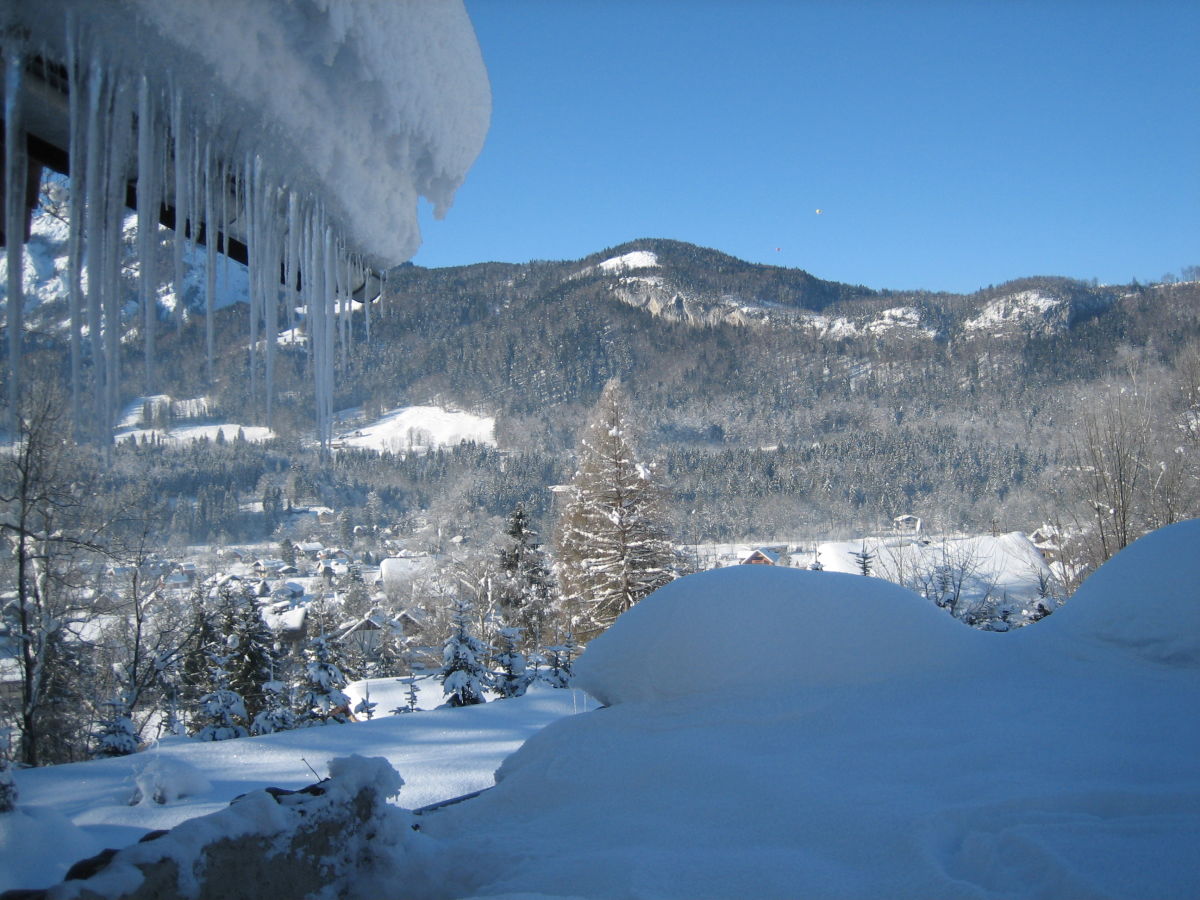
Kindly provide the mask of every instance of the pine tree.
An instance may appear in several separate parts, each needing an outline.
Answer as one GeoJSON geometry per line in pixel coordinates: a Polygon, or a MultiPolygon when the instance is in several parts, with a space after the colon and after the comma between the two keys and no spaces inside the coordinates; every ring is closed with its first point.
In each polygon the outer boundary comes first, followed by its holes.
{"type": "Polygon", "coordinates": [[[321,635],[312,639],[306,649],[307,662],[303,681],[298,687],[298,712],[297,723],[300,727],[333,723],[343,724],[348,722],[349,698],[341,689],[348,682],[334,659],[334,654],[326,637],[321,635]]]}
{"type": "Polygon", "coordinates": [[[360,720],[364,720],[368,721],[372,719],[374,714],[374,710],[378,704],[370,700],[369,681],[364,686],[364,696],[355,706],[353,710],[354,715],[360,720]]]}
{"type": "Polygon", "coordinates": [[[94,754],[95,758],[108,758],[133,754],[138,751],[139,741],[135,727],[128,713],[128,706],[123,700],[113,699],[103,704],[110,709],[110,714],[102,721],[97,736],[97,746],[94,754]]]}
{"type": "Polygon", "coordinates": [[[619,381],[613,379],[606,385],[578,449],[579,467],[558,524],[557,569],[563,595],[578,620],[576,630],[586,641],[607,628],[618,615],[676,576],[675,554],[661,521],[661,499],[648,468],[637,461],[630,439],[625,402],[619,381]]]}
{"type": "Polygon", "coordinates": [[[506,531],[508,545],[501,548],[499,563],[501,576],[498,588],[500,613],[503,619],[510,627],[521,627],[530,647],[538,646],[550,614],[551,596],[551,580],[541,547],[535,542],[536,534],[529,526],[529,518],[522,506],[517,506],[510,515],[506,531]]]}
{"type": "Polygon", "coordinates": [[[15,808],[17,799],[17,790],[13,776],[10,761],[4,757],[0,757],[0,814],[10,812],[15,808]]]}
{"type": "Polygon", "coordinates": [[[455,600],[452,632],[444,644],[443,653],[443,666],[439,674],[448,705],[454,707],[473,705],[485,702],[484,692],[488,681],[488,675],[483,664],[486,652],[481,642],[469,632],[470,603],[460,598],[455,600]]]}
{"type": "Polygon", "coordinates": [[[544,654],[548,667],[541,677],[544,682],[554,688],[569,688],[573,674],[572,665],[577,650],[577,646],[572,635],[568,635],[563,644],[545,648],[544,654]]]}
{"type": "Polygon", "coordinates": [[[501,628],[498,634],[499,646],[493,656],[493,661],[497,669],[493,677],[494,690],[500,698],[509,698],[521,696],[525,693],[530,680],[525,658],[518,648],[521,637],[521,628],[501,628]]]}
{"type": "Polygon", "coordinates": [[[254,718],[250,730],[252,735],[272,734],[293,729],[296,725],[296,715],[288,705],[286,685],[279,681],[271,680],[264,684],[264,706],[254,718]]]}
{"type": "Polygon", "coordinates": [[[244,724],[247,720],[246,709],[242,698],[236,691],[229,689],[228,658],[215,653],[211,657],[211,681],[215,688],[198,700],[198,711],[195,724],[200,726],[194,735],[197,740],[216,741],[246,737],[249,733],[244,724]]]}
{"type": "Polygon", "coordinates": [[[860,550],[849,554],[856,560],[860,573],[864,576],[870,576],[875,557],[875,554],[869,551],[864,540],[860,550]]]}
{"type": "Polygon", "coordinates": [[[225,643],[230,689],[238,693],[244,700],[249,717],[253,719],[265,707],[264,685],[271,680],[275,663],[274,634],[263,619],[255,598],[250,590],[227,592],[221,623],[226,629],[225,643]]]}

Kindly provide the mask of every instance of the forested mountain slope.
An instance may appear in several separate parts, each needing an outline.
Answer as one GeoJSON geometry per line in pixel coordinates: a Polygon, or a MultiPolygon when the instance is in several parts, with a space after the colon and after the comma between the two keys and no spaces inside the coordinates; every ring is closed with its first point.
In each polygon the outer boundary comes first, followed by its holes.
{"type": "MultiPolygon", "coordinates": [[[[1181,373],[1195,356],[1200,326],[1200,281],[1107,287],[1057,277],[1030,277],[965,295],[887,291],[823,281],[806,271],[747,263],[716,251],[670,240],[643,238],[575,260],[428,269],[406,264],[388,274],[384,296],[345,322],[352,339],[339,344],[337,409],[360,409],[366,421],[393,407],[434,402],[495,417],[499,449],[433,468],[489,473],[466,488],[454,485],[490,510],[523,495],[536,511],[549,507],[544,484],[518,484],[497,460],[523,453],[520,471],[570,476],[570,452],[585,414],[610,376],[622,377],[641,431],[639,442],[673,491],[680,530],[698,538],[732,536],[807,525],[874,526],[906,511],[955,525],[1030,527],[1053,514],[1080,421],[1105,391],[1123,386],[1153,402],[1164,446],[1196,397],[1195,377],[1181,373]]],[[[202,289],[192,284],[160,337],[162,391],[178,398],[207,396],[209,410],[257,423],[265,417],[261,371],[253,378],[246,354],[246,307],[237,302],[217,310],[216,381],[207,383],[202,289]]],[[[277,352],[273,428],[287,440],[312,434],[312,392],[301,310],[292,309],[279,321],[297,320],[277,352]]],[[[29,361],[51,371],[62,363],[61,302],[48,290],[36,328],[44,352],[29,361]]],[[[370,463],[354,456],[361,487],[404,477],[367,473],[370,463]]],[[[137,371],[137,335],[126,344],[130,371],[137,371]]],[[[426,501],[440,489],[427,483],[413,494],[426,501]]]]}

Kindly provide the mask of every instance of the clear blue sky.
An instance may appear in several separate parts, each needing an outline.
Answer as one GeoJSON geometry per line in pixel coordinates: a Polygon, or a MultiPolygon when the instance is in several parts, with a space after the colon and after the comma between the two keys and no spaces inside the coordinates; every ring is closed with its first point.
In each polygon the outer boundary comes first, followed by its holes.
{"type": "Polygon", "coordinates": [[[877,287],[964,291],[1026,275],[1058,274],[1107,282],[1150,281],[1200,259],[1200,2],[1078,0],[875,2],[855,0],[466,0],[492,81],[494,111],[487,143],[445,221],[423,214],[425,245],[413,261],[424,266],[579,257],[638,237],[670,237],[718,249],[748,260],[803,268],[820,277],[877,287]]]}

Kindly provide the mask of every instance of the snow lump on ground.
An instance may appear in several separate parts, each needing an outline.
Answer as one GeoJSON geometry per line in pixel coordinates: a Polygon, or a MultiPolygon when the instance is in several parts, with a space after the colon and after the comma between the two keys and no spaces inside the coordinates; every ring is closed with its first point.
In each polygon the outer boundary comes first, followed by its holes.
{"type": "Polygon", "coordinates": [[[431,817],[423,832],[444,842],[447,859],[471,858],[472,866],[446,869],[447,896],[535,895],[584,897],[1045,898],[1081,897],[1192,898],[1200,895],[1200,871],[1193,859],[1200,837],[1200,690],[1193,666],[1200,633],[1195,627],[1194,548],[1200,545],[1200,520],[1147,537],[1104,567],[1064,608],[1041,622],[1005,634],[974,631],[898,589],[863,577],[744,566],[691,576],[644,600],[587,650],[578,665],[579,682],[611,704],[607,709],[554,723],[533,737],[499,769],[496,789],[431,817]],[[1160,653],[1173,621],[1179,636],[1160,653]],[[513,834],[532,835],[529,846],[514,845],[513,834]],[[1111,639],[1126,622],[1129,641],[1111,639]]]}

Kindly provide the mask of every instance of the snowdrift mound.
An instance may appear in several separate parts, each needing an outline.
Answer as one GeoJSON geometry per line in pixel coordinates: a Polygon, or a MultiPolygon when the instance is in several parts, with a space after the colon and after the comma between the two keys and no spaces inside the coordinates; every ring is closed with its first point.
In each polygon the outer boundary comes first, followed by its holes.
{"type": "Polygon", "coordinates": [[[855,575],[749,565],[742,565],[695,574],[667,585],[620,616],[614,625],[592,642],[577,663],[575,684],[606,705],[684,696],[716,690],[765,689],[769,686],[862,683],[952,666],[987,649],[999,637],[967,628],[910,591],[882,580],[855,575]]]}
{"type": "Polygon", "coordinates": [[[1086,642],[1093,649],[1110,648],[1143,661],[1173,667],[1200,668],[1200,586],[1197,579],[1196,555],[1200,548],[1200,519],[1193,519],[1160,529],[1139,539],[1104,564],[1083,583],[1066,605],[1038,627],[1086,642]]]}
{"type": "Polygon", "coordinates": [[[1197,522],[1146,537],[1102,569],[1063,611],[1013,633],[984,633],[964,626],[900,588],[860,576],[740,566],[681,579],[641,602],[591,644],[579,662],[579,683],[611,707],[548,725],[503,763],[494,789],[431,818],[422,834],[445,843],[447,860],[472,859],[469,875],[448,865],[440,876],[449,896],[710,897],[1009,900],[1013,898],[1194,898],[1200,895],[1200,871],[1192,859],[1200,834],[1200,681],[1190,667],[1197,621],[1190,577],[1197,522]],[[538,836],[531,852],[512,853],[513,833],[538,836]],[[1130,663],[1129,652],[1176,666],[1130,663]]]}

